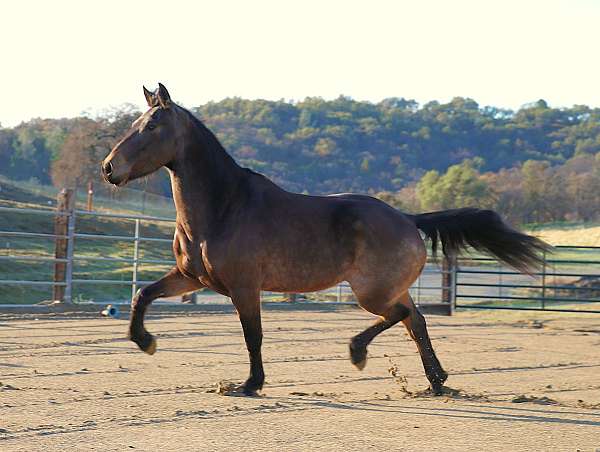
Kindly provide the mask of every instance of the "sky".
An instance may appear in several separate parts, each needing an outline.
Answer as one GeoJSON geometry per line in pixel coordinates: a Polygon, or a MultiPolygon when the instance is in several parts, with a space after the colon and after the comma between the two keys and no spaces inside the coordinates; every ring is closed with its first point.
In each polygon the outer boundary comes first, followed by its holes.
{"type": "Polygon", "coordinates": [[[588,0],[438,0],[366,0],[361,2],[349,0],[144,1],[50,1],[6,0],[1,6],[0,51],[0,124],[10,127],[33,117],[73,117],[85,111],[95,113],[127,102],[143,108],[142,84],[153,90],[159,81],[166,85],[173,99],[189,107],[229,97],[299,100],[311,95],[331,99],[343,94],[355,99],[376,102],[389,97],[404,97],[424,103],[431,100],[445,102],[456,96],[469,97],[484,105],[515,109],[543,97],[554,108],[580,104],[600,107],[600,1],[588,0]]]}

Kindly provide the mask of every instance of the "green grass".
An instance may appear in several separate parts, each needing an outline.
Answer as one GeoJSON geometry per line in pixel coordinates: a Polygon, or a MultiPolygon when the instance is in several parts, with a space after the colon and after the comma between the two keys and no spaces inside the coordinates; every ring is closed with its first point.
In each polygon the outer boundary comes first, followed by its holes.
{"type": "MultiPolygon", "coordinates": [[[[132,264],[123,262],[93,261],[78,259],[73,264],[73,279],[101,279],[123,281],[132,281],[132,264]]],[[[122,240],[90,239],[76,238],[73,256],[125,258],[133,258],[133,242],[122,240]]],[[[2,279],[52,281],[54,272],[54,262],[45,262],[8,260],[0,260],[0,272],[2,279]]],[[[0,255],[22,256],[29,255],[52,257],[54,253],[54,241],[42,238],[5,238],[5,243],[0,255]]],[[[73,285],[73,296],[83,300],[103,301],[130,298],[131,288],[127,285],[95,285],[78,283],[73,285]]],[[[52,287],[32,286],[0,285],[0,303],[28,303],[51,299],[52,287]]],[[[84,220],[77,223],[77,232],[116,235],[133,236],[133,226],[131,221],[98,219],[98,221],[84,220]]],[[[140,259],[156,259],[173,260],[171,243],[140,242],[139,253],[140,259]]],[[[160,277],[169,269],[170,265],[151,263],[141,263],[138,268],[138,280],[154,280],[160,277]]],[[[145,237],[153,237],[168,238],[172,237],[172,226],[148,225],[142,228],[141,235],[145,237]]],[[[36,228],[36,223],[32,221],[23,230],[38,232],[40,228],[36,228]]]]}
{"type": "MultiPolygon", "coordinates": [[[[45,196],[43,191],[28,188],[22,184],[12,184],[0,179],[0,206],[23,208],[50,209],[55,205],[53,192],[45,196]]],[[[121,281],[132,281],[132,263],[78,260],[73,265],[73,279],[103,279],[121,281]]],[[[54,273],[54,262],[0,259],[0,279],[52,281],[54,273]]],[[[134,242],[122,240],[77,238],[74,247],[74,256],[125,258],[133,258],[134,242]]],[[[0,211],[0,230],[54,234],[54,216],[23,212],[12,212],[0,211]]],[[[135,224],[133,220],[99,217],[77,214],[76,219],[76,233],[114,235],[134,237],[135,224]]],[[[0,256],[37,256],[54,257],[54,239],[0,236],[0,256]]],[[[73,297],[77,300],[105,301],[126,300],[132,295],[130,285],[107,284],[97,285],[78,283],[73,285],[73,297]]],[[[25,286],[0,284],[0,304],[11,304],[34,303],[52,299],[52,286],[25,286]]],[[[139,242],[139,259],[156,259],[173,260],[171,243],[139,242]]],[[[141,221],[139,234],[143,237],[154,237],[172,240],[174,223],[141,221]]],[[[138,269],[138,280],[150,281],[160,278],[171,266],[151,263],[140,263],[138,269]]],[[[103,209],[117,213],[138,214],[140,209],[128,209],[128,204],[110,201],[118,210],[103,209]]],[[[167,217],[175,216],[162,207],[150,213],[167,217]]],[[[95,207],[103,206],[100,201],[95,207]]]]}

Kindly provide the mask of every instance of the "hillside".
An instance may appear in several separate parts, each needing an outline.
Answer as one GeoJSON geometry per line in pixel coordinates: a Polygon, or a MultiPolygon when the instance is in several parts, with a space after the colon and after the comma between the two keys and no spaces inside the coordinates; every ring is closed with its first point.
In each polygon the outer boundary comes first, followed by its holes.
{"type": "MultiPolygon", "coordinates": [[[[264,174],[288,190],[316,194],[343,192],[369,193],[380,196],[401,209],[409,211],[435,210],[471,206],[496,209],[513,223],[539,223],[559,221],[596,221],[600,219],[600,110],[581,106],[564,109],[551,108],[542,99],[515,112],[480,106],[471,99],[457,98],[446,104],[431,102],[421,106],[410,100],[394,98],[375,104],[341,97],[333,101],[311,98],[295,103],[233,98],[191,108],[217,135],[225,147],[239,163],[264,174]]],[[[124,204],[126,191],[108,187],[101,179],[98,164],[139,113],[130,107],[124,107],[102,117],[34,120],[11,129],[0,129],[0,173],[11,178],[63,187],[77,187],[83,195],[88,183],[105,192],[104,198],[124,204]]],[[[130,183],[127,187],[145,195],[132,201],[150,208],[159,201],[145,202],[149,192],[169,196],[170,184],[164,170],[130,183]]]]}
{"type": "MultiPolygon", "coordinates": [[[[423,105],[401,98],[391,98],[376,104],[341,97],[331,101],[313,97],[297,103],[232,98],[191,108],[217,135],[227,149],[241,164],[262,172],[287,188],[298,192],[323,193],[346,191],[367,192],[394,191],[415,182],[428,170],[442,171],[466,159],[480,158],[482,172],[514,167],[528,160],[546,160],[555,165],[563,163],[575,155],[594,154],[600,151],[600,110],[581,106],[565,109],[551,108],[541,100],[515,112],[491,107],[481,107],[471,99],[457,98],[446,104],[431,102],[423,105]]],[[[90,178],[99,181],[98,162],[138,114],[132,107],[126,106],[100,118],[40,119],[24,123],[14,128],[0,128],[0,173],[16,179],[35,179],[44,184],[52,182],[58,186],[67,182],[84,184],[90,178]]],[[[165,176],[150,178],[149,189],[163,193],[169,190],[165,176]]]]}

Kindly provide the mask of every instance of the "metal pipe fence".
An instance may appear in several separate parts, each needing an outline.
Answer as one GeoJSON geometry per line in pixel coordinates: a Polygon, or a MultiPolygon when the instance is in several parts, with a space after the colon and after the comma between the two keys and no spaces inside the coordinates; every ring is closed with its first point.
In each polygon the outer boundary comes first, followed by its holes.
{"type": "MultiPolygon", "coordinates": [[[[7,304],[6,286],[37,287],[64,287],[63,302],[68,303],[78,302],[82,297],[105,303],[128,303],[139,287],[153,282],[152,278],[140,279],[145,273],[144,267],[148,265],[163,269],[162,273],[175,264],[170,248],[173,239],[142,234],[143,224],[173,226],[174,218],[153,216],[89,211],[73,209],[69,210],[20,208],[0,206],[0,215],[7,214],[15,215],[24,214],[58,218],[67,216],[66,235],[31,230],[36,223],[32,221],[25,231],[12,231],[0,230],[0,237],[11,237],[24,241],[24,246],[17,250],[8,249],[8,255],[0,255],[0,269],[2,261],[13,264],[25,263],[66,264],[64,280],[50,278],[37,280],[31,276],[37,274],[30,267],[22,272],[13,271],[12,277],[0,276],[0,305],[7,304]],[[132,277],[119,279],[106,277],[105,272],[97,271],[81,277],[81,266],[100,265],[114,265],[112,274],[128,270],[132,277]],[[93,286],[104,287],[130,287],[130,291],[125,293],[121,290],[94,297],[85,297],[86,289],[93,286]],[[67,240],[66,257],[56,257],[49,248],[59,239],[67,240]],[[131,249],[121,250],[118,256],[103,254],[97,248],[101,246],[114,248],[123,243],[131,245],[131,249]],[[143,248],[143,243],[152,247],[169,244],[169,251],[158,255],[148,255],[148,250],[143,248]],[[105,220],[120,222],[120,227],[104,228],[113,230],[104,233],[96,223],[105,220]],[[132,235],[126,233],[126,223],[133,223],[132,235]],[[90,219],[94,220],[93,229],[89,227],[90,219]],[[90,247],[83,244],[94,242],[90,247]],[[40,246],[46,252],[39,252],[40,246]],[[85,231],[86,221],[89,230],[85,231]]],[[[416,303],[423,306],[450,306],[450,298],[442,302],[443,298],[452,292],[453,286],[443,284],[443,276],[452,272],[434,263],[428,263],[423,272],[410,291],[416,303]]],[[[297,298],[306,300],[356,303],[354,295],[348,283],[343,282],[330,289],[314,293],[304,294],[297,298]]],[[[202,293],[196,299],[202,302],[226,301],[223,296],[202,293]]],[[[289,298],[285,295],[265,292],[262,299],[277,301],[289,298]]],[[[32,305],[32,300],[26,300],[19,305],[32,305]]]]}
{"type": "Polygon", "coordinates": [[[540,271],[534,272],[529,276],[500,266],[496,260],[488,257],[476,256],[459,258],[455,267],[456,289],[454,293],[454,308],[477,309],[507,309],[544,311],[600,313],[600,246],[556,246],[553,253],[548,256],[544,255],[544,263],[540,271]]]}
{"type": "MultiPolygon", "coordinates": [[[[6,246],[7,255],[0,255],[0,260],[14,265],[22,262],[37,263],[66,263],[66,273],[64,281],[49,278],[37,280],[32,277],[37,272],[28,270],[27,276],[8,278],[0,276],[0,287],[13,286],[64,286],[64,303],[73,302],[73,285],[131,285],[131,294],[135,294],[138,286],[151,283],[152,281],[139,280],[139,267],[143,264],[166,265],[171,266],[175,264],[174,259],[141,258],[140,253],[140,242],[172,244],[172,239],[142,236],[140,226],[143,221],[155,223],[159,222],[174,223],[174,219],[154,216],[92,212],[81,210],[62,211],[55,209],[43,209],[19,208],[0,206],[0,215],[12,214],[13,215],[24,214],[36,216],[67,217],[67,234],[62,234],[34,231],[14,231],[0,230],[0,236],[25,241],[25,253],[22,249],[17,252],[6,246]],[[120,263],[132,266],[132,279],[125,280],[98,278],[82,278],[74,277],[75,265],[84,262],[120,263]],[[110,219],[122,221],[133,221],[135,226],[132,235],[82,232],[77,229],[77,221],[85,218],[110,219]],[[100,241],[133,243],[133,252],[131,257],[98,256],[89,253],[89,247],[83,252],[79,252],[78,242],[91,240],[100,241]],[[65,239],[67,243],[66,257],[60,258],[50,253],[50,246],[59,239],[65,239]],[[39,247],[44,248],[44,252],[39,253],[39,247]]],[[[0,300],[0,304],[7,304],[7,300],[0,300]]]]}
{"type": "MultiPolygon", "coordinates": [[[[53,208],[21,208],[0,206],[0,215],[10,215],[9,225],[16,224],[14,230],[0,230],[0,237],[13,242],[5,247],[5,255],[0,254],[0,304],[14,303],[9,287],[28,287],[24,304],[32,305],[35,301],[31,291],[50,300],[43,290],[63,288],[62,302],[71,303],[86,300],[101,302],[127,303],[139,287],[151,283],[175,264],[171,248],[174,219],[167,217],[53,208]],[[35,270],[45,265],[64,265],[64,276],[59,277],[35,270]],[[66,242],[64,253],[60,256],[51,248],[60,241],[66,242]],[[66,218],[66,225],[59,234],[55,225],[66,218]],[[40,226],[37,217],[44,218],[47,223],[45,229],[40,226]],[[16,220],[22,214],[27,220],[16,220]],[[47,231],[54,226],[54,233],[47,231]]],[[[502,266],[493,258],[474,255],[453,261],[429,262],[421,275],[409,291],[419,306],[438,306],[469,309],[517,309],[574,312],[600,312],[600,247],[588,246],[557,246],[553,254],[545,257],[545,263],[540,271],[528,276],[502,266]]],[[[297,297],[297,299],[355,303],[354,296],[348,283],[342,283],[330,289],[297,297]]],[[[207,302],[226,301],[223,297],[203,292],[196,299],[207,302]]],[[[263,293],[263,299],[278,301],[291,298],[281,294],[263,293]]]]}

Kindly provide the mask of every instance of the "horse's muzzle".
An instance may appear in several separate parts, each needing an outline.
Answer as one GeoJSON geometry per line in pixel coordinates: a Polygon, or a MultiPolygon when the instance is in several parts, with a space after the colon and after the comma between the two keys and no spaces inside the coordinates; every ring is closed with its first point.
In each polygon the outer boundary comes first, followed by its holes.
{"type": "MultiPolygon", "coordinates": [[[[107,157],[101,164],[101,172],[103,177],[105,181],[111,184],[119,186],[123,185],[127,182],[128,178],[128,168],[120,168],[126,171],[118,171],[112,161],[114,159],[107,157]],[[117,174],[121,172],[123,174],[117,174]]],[[[117,161],[117,167],[124,167],[127,165],[119,164],[117,161]]]]}
{"type": "Polygon", "coordinates": [[[110,182],[110,178],[112,174],[113,170],[113,167],[111,162],[103,162],[102,165],[102,174],[106,181],[110,182]]]}

